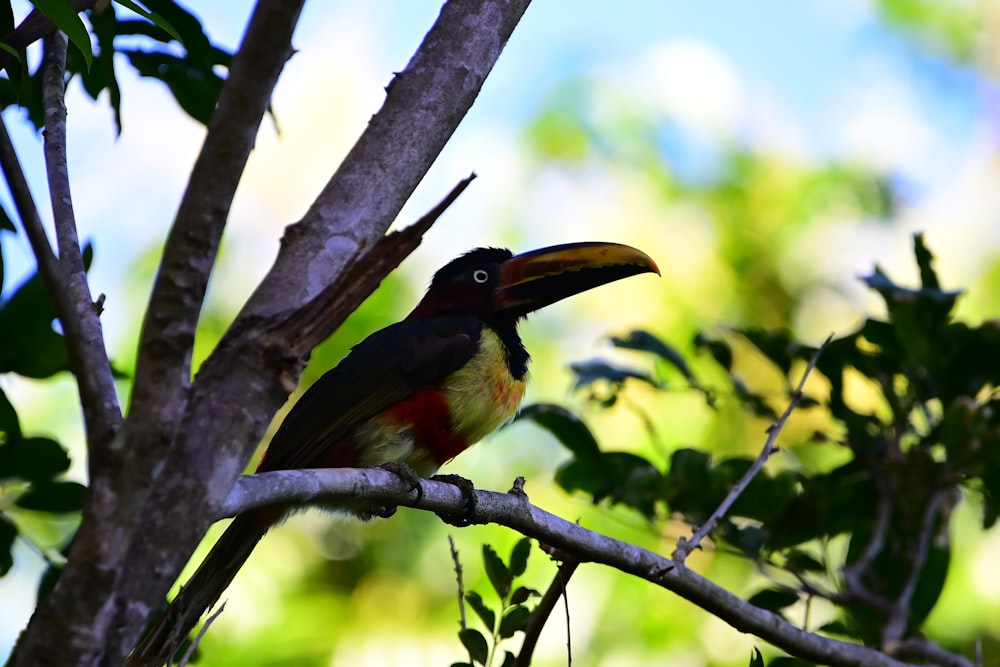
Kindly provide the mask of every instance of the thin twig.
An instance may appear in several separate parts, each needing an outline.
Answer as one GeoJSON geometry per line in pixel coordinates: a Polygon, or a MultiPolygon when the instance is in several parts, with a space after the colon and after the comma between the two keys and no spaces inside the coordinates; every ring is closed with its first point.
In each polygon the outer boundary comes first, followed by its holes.
{"type": "Polygon", "coordinates": [[[467,628],[466,614],[464,600],[464,593],[463,570],[453,536],[448,535],[450,554],[453,562],[456,579],[458,595],[458,603],[460,614],[460,626],[463,631],[467,628]]]}
{"type": "Polygon", "coordinates": [[[845,593],[839,596],[838,602],[849,602],[859,600],[876,609],[888,613],[892,606],[892,602],[872,592],[864,582],[864,578],[883,549],[888,532],[894,504],[891,489],[883,471],[873,463],[870,467],[878,495],[876,510],[876,521],[871,537],[859,557],[844,569],[845,593]]]}
{"type": "Polygon", "coordinates": [[[58,290],[66,294],[60,298],[68,301],[60,315],[68,351],[73,361],[86,426],[91,479],[98,477],[100,468],[108,459],[107,446],[121,425],[122,416],[110,363],[105,348],[103,330],[89,287],[78,234],[70,187],[67,159],[65,89],[68,39],[65,34],[57,30],[44,38],[43,83],[43,102],[45,123],[44,144],[45,163],[57,243],[60,278],[58,290]]]}
{"type": "MultiPolygon", "coordinates": [[[[571,577],[579,565],[579,561],[570,554],[563,552],[559,552],[559,557],[562,561],[552,581],[533,612],[524,630],[525,636],[519,653],[513,667],[528,667],[532,662],[533,653],[536,647],[540,634],[560,597],[566,600],[566,588],[571,577]]],[[[571,663],[571,651],[568,601],[567,603],[566,614],[567,626],[567,654],[571,663]]]]}
{"type": "Polygon", "coordinates": [[[775,450],[775,443],[779,434],[802,398],[804,386],[810,374],[815,367],[821,355],[832,339],[832,333],[813,353],[798,385],[795,389],[786,409],[776,422],[769,427],[766,442],[757,458],[739,481],[730,491],[713,513],[694,533],[690,539],[681,537],[673,554],[673,559],[682,566],[686,558],[716,526],[757,474],[775,450]]]}
{"type": "Polygon", "coordinates": [[[223,602],[216,611],[215,611],[207,618],[197,634],[188,647],[181,659],[178,663],[177,667],[186,667],[194,652],[215,620],[223,613],[226,603],[223,602]]]}
{"type": "Polygon", "coordinates": [[[931,498],[924,509],[916,549],[912,556],[911,568],[904,587],[896,601],[882,633],[882,649],[892,652],[906,631],[912,599],[928,556],[935,529],[935,522],[941,512],[947,497],[947,491],[937,491],[931,498]]]}
{"type": "MultiPolygon", "coordinates": [[[[468,628],[466,617],[466,612],[464,600],[464,591],[463,572],[457,548],[452,536],[448,535],[450,554],[453,562],[457,585],[458,597],[458,603],[460,614],[460,627],[463,632],[468,628]]],[[[470,650],[469,650],[469,664],[474,665],[475,661],[470,650]]]]}

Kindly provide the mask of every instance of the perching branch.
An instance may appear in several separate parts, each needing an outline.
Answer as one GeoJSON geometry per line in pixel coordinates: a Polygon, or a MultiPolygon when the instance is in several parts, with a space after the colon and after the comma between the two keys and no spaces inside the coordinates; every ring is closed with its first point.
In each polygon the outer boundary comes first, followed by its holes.
{"type": "Polygon", "coordinates": [[[786,409],[777,421],[768,428],[768,436],[758,457],[738,482],[729,492],[713,513],[694,533],[691,539],[680,538],[672,557],[680,564],[683,564],[686,558],[716,526],[729,510],[733,504],[755,477],[775,450],[775,444],[778,436],[789,418],[801,400],[805,384],[810,374],[815,367],[821,355],[832,339],[832,333],[814,352],[798,384],[793,393],[786,409]]]}
{"type": "Polygon", "coordinates": [[[525,495],[476,490],[476,501],[471,507],[461,490],[449,483],[421,480],[422,499],[416,503],[409,483],[382,469],[325,469],[269,472],[240,478],[223,506],[219,518],[232,516],[250,509],[276,503],[310,504],[348,499],[389,506],[402,505],[446,515],[472,516],[472,523],[494,523],[506,526],[570,554],[582,562],[600,563],[638,577],[674,592],[723,620],[739,631],[752,634],[797,657],[833,667],[909,667],[905,663],[869,648],[814,634],[793,625],[777,614],[752,605],[669,558],[587,529],[548,513],[530,503],[525,495]]]}
{"type": "Polygon", "coordinates": [[[57,29],[44,39],[45,53],[43,64],[44,151],[48,184],[58,247],[59,282],[55,287],[66,310],[59,315],[79,389],[87,436],[91,478],[99,477],[99,466],[109,457],[108,445],[123,421],[110,364],[105,348],[102,325],[90,291],[76,225],[68,173],[66,147],[65,67],[68,43],[67,36],[57,29]]]}

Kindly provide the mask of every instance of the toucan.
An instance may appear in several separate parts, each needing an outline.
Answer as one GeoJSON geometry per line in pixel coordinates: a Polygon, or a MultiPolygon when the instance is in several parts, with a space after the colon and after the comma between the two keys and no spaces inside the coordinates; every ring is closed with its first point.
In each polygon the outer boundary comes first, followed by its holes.
{"type": "MultiPolygon", "coordinates": [[[[273,436],[257,472],[304,468],[402,466],[420,476],[431,476],[439,467],[513,418],[525,392],[529,358],[516,327],[529,313],[565,298],[616,280],[659,269],[647,254],[622,244],[586,242],[554,246],[516,255],[504,248],[479,248],[462,255],[436,272],[424,297],[406,318],[374,333],[355,346],[343,360],[314,383],[293,406],[273,436]]],[[[257,509],[236,517],[194,574],[125,662],[130,667],[162,665],[197,623],[199,617],[217,601],[264,534],[295,508],[283,506],[257,509]]]]}

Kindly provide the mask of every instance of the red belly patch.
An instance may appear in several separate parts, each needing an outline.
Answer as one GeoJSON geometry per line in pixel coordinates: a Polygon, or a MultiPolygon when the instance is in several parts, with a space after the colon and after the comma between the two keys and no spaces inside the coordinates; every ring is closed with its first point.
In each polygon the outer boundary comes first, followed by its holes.
{"type": "Polygon", "coordinates": [[[397,423],[410,424],[418,446],[428,451],[435,462],[440,466],[454,458],[470,445],[452,430],[449,404],[439,390],[431,388],[422,390],[380,413],[378,418],[397,423]]]}

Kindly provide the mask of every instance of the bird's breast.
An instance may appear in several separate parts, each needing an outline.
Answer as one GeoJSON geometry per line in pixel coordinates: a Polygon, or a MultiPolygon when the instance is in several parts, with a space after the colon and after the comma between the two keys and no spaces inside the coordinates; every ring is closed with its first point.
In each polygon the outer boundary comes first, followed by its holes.
{"type": "Polygon", "coordinates": [[[444,394],[450,410],[453,430],[472,445],[513,419],[525,393],[526,381],[513,378],[508,367],[506,350],[498,335],[489,328],[483,328],[479,348],[471,360],[463,367],[449,376],[444,385],[444,394]]]}
{"type": "Polygon", "coordinates": [[[478,350],[463,367],[447,376],[440,384],[418,391],[403,401],[387,409],[355,431],[354,438],[369,445],[362,448],[361,466],[368,466],[392,460],[405,462],[422,475],[429,474],[512,419],[522,401],[526,383],[513,377],[507,365],[505,349],[497,334],[488,328],[483,328],[478,350]]]}

